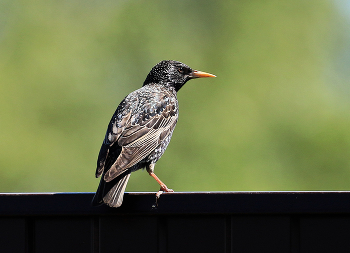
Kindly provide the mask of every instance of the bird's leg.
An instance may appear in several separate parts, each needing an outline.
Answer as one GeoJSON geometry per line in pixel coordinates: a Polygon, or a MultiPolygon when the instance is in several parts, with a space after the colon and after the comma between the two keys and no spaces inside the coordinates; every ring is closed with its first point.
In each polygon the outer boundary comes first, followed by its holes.
{"type": "Polygon", "coordinates": [[[156,195],[157,199],[158,199],[163,192],[174,192],[173,190],[168,188],[155,174],[153,171],[154,171],[154,164],[150,164],[150,165],[146,167],[147,171],[151,177],[152,177],[157,181],[160,186],[160,190],[158,191],[156,195]]]}
{"type": "Polygon", "coordinates": [[[160,187],[160,191],[169,192],[174,192],[173,190],[168,188],[153,172],[149,172],[150,177],[151,176],[159,183],[160,187]]]}

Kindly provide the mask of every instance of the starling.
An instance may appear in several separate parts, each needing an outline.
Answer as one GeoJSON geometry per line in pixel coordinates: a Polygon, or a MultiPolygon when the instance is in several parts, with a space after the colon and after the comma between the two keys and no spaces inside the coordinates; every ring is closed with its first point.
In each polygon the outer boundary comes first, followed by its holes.
{"type": "Polygon", "coordinates": [[[112,207],[118,207],[122,204],[124,192],[131,173],[142,168],[146,168],[147,172],[160,184],[160,191],[172,192],[154,173],[154,168],[155,164],[164,153],[169,143],[178,119],[178,106],[177,93],[186,82],[191,79],[205,77],[215,77],[215,75],[191,69],[190,67],[180,62],[171,60],[165,60],[160,62],[152,68],[141,88],[131,93],[122,100],[111,119],[106,132],[98,157],[96,173],[96,177],[102,176],[99,186],[93,200],[93,205],[99,205],[104,203],[112,207]]]}

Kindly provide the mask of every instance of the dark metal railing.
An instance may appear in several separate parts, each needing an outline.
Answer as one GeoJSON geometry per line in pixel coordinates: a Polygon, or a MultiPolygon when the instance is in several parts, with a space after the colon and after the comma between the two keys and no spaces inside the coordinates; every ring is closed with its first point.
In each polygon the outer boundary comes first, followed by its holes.
{"type": "Polygon", "coordinates": [[[184,192],[163,194],[156,204],[155,193],[125,193],[123,206],[116,209],[105,206],[91,207],[92,193],[26,193],[0,194],[0,252],[65,252],[101,252],[212,252],[290,252],[350,252],[350,192],[184,192]]]}

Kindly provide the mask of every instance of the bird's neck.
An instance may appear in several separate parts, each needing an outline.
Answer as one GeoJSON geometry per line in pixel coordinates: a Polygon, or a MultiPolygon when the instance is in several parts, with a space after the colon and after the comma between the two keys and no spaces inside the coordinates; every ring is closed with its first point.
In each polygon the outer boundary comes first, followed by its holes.
{"type": "Polygon", "coordinates": [[[183,85],[184,84],[170,83],[171,82],[163,83],[146,83],[146,82],[142,85],[144,86],[149,85],[153,86],[151,85],[160,85],[164,87],[168,90],[176,95],[176,94],[178,91],[183,85]]]}
{"type": "Polygon", "coordinates": [[[184,83],[179,83],[169,82],[164,85],[167,87],[169,87],[169,89],[173,89],[177,92],[182,88],[187,81],[184,83]]]}

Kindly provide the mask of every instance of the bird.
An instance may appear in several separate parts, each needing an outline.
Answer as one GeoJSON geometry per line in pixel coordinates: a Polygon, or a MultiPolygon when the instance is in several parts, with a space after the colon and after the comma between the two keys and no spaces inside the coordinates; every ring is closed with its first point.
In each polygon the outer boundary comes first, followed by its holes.
{"type": "Polygon", "coordinates": [[[149,175],[155,179],[160,186],[160,192],[173,192],[173,190],[168,188],[154,173],[154,168],[156,163],[161,157],[165,151],[169,143],[178,120],[179,110],[177,97],[177,93],[187,81],[197,78],[210,77],[216,77],[215,75],[193,69],[181,62],[172,60],[163,60],[154,66],[147,76],[141,88],[132,92],[121,101],[111,119],[108,125],[106,133],[98,155],[96,172],[95,174],[96,178],[102,176],[97,190],[92,201],[92,205],[96,206],[104,204],[116,208],[122,205],[125,189],[132,172],[145,168],[149,175]]]}

